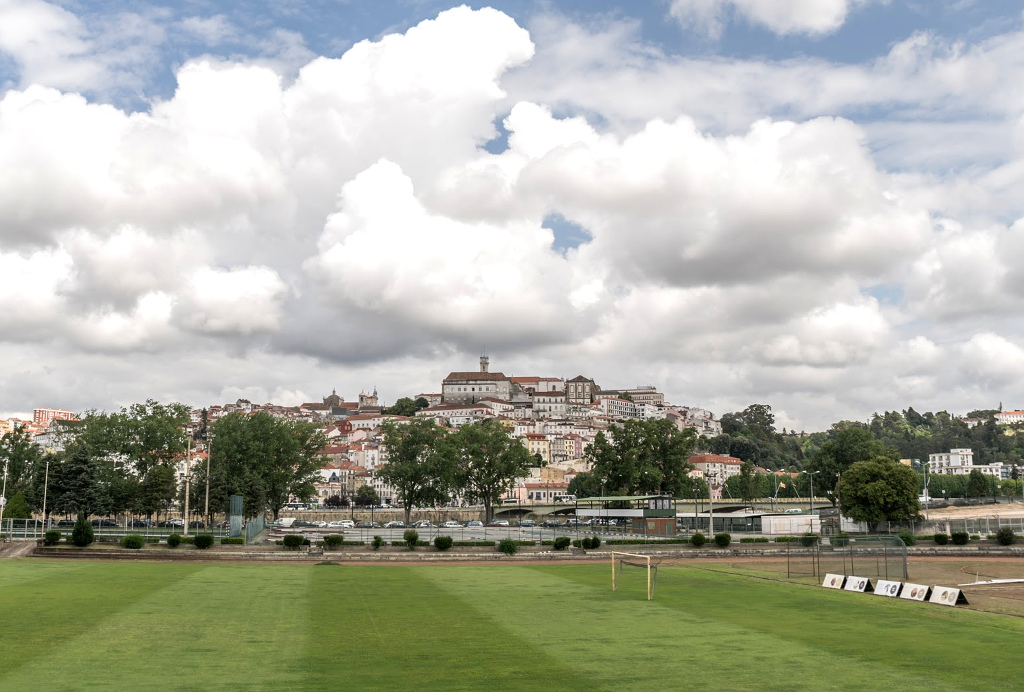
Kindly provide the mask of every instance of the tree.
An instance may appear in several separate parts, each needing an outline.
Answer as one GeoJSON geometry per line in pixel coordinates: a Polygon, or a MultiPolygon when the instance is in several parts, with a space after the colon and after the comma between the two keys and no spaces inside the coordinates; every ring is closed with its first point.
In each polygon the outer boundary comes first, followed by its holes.
{"type": "Polygon", "coordinates": [[[413,506],[432,506],[445,502],[450,496],[456,480],[456,471],[452,456],[441,453],[440,446],[447,431],[435,423],[433,419],[420,417],[401,424],[390,421],[384,423],[382,430],[388,462],[376,472],[379,477],[394,488],[405,509],[405,523],[410,523],[413,506]]]}
{"type": "Polygon", "coordinates": [[[84,513],[88,515],[105,509],[102,488],[99,481],[98,467],[85,443],[78,442],[64,452],[64,457],[57,464],[51,465],[51,474],[49,492],[52,499],[53,511],[63,514],[84,513]]]}
{"type": "Polygon", "coordinates": [[[687,474],[693,468],[688,460],[696,444],[696,436],[692,428],[680,432],[670,420],[626,420],[611,431],[613,436],[611,440],[601,431],[587,450],[587,458],[592,464],[592,472],[599,477],[609,493],[628,495],[645,494],[667,494],[678,497],[690,492],[691,485],[687,474]]]}
{"type": "Polygon", "coordinates": [[[914,519],[921,509],[918,500],[918,478],[911,468],[885,457],[877,457],[868,461],[855,462],[846,469],[838,486],[842,512],[856,521],[867,522],[874,531],[878,522],[914,519]]]}
{"type": "Polygon", "coordinates": [[[429,403],[425,398],[421,397],[414,400],[408,397],[401,397],[391,407],[384,409],[383,413],[390,415],[394,415],[408,417],[413,417],[420,410],[429,407],[429,403]]]}
{"type": "Polygon", "coordinates": [[[855,463],[882,457],[895,461],[899,459],[898,452],[875,439],[870,430],[864,427],[847,426],[837,429],[833,426],[832,437],[824,443],[807,465],[808,472],[817,472],[814,478],[815,494],[822,492],[828,494],[834,507],[837,503],[837,493],[835,493],[840,476],[855,463]]]}
{"type": "Polygon", "coordinates": [[[973,498],[979,498],[985,495],[988,490],[989,485],[985,475],[979,469],[972,469],[968,477],[967,486],[967,494],[973,498]]]}
{"type": "Polygon", "coordinates": [[[40,447],[34,443],[31,437],[23,425],[19,425],[12,431],[0,437],[0,474],[4,470],[4,462],[7,462],[8,484],[8,491],[30,491],[34,474],[43,458],[43,453],[40,447]]]}
{"type": "Polygon", "coordinates": [[[320,451],[327,443],[326,436],[312,423],[277,418],[262,411],[250,416],[234,412],[218,420],[211,428],[213,439],[210,452],[211,495],[226,507],[228,495],[242,495],[246,515],[253,516],[269,509],[276,520],[282,507],[293,498],[304,502],[313,497],[322,462],[320,451]]]}
{"type": "Polygon", "coordinates": [[[567,492],[579,498],[601,496],[603,492],[600,478],[594,474],[589,472],[583,472],[578,474],[570,481],[567,492]]]}
{"type": "Polygon", "coordinates": [[[19,490],[11,497],[4,509],[4,519],[27,519],[31,518],[31,514],[23,492],[19,490]]]}
{"type": "Polygon", "coordinates": [[[726,485],[731,493],[740,498],[745,502],[751,502],[755,497],[764,496],[761,486],[761,474],[758,475],[756,465],[752,462],[746,461],[741,464],[741,469],[740,474],[730,477],[726,483],[726,485]]]}
{"type": "Polygon", "coordinates": [[[369,485],[362,485],[357,490],[355,496],[355,505],[363,507],[380,505],[381,499],[376,489],[369,485]]]}
{"type": "Polygon", "coordinates": [[[330,508],[335,509],[347,506],[347,500],[339,495],[332,495],[324,500],[324,506],[330,508]]]}
{"type": "Polygon", "coordinates": [[[527,474],[533,458],[519,440],[510,437],[505,427],[493,420],[485,420],[480,422],[462,426],[457,432],[447,437],[443,452],[454,466],[457,474],[456,488],[460,489],[470,501],[483,503],[485,511],[485,520],[489,523],[493,518],[493,507],[515,480],[527,474]]]}

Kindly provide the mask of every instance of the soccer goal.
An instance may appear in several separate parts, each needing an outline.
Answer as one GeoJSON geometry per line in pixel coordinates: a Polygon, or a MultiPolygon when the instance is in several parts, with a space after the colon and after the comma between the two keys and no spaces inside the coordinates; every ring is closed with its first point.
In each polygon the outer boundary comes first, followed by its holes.
{"type": "Polygon", "coordinates": [[[612,567],[612,590],[616,592],[622,566],[642,568],[646,570],[647,582],[647,600],[652,600],[657,579],[657,570],[663,558],[653,558],[649,555],[636,554],[612,551],[611,555],[612,567]]]}

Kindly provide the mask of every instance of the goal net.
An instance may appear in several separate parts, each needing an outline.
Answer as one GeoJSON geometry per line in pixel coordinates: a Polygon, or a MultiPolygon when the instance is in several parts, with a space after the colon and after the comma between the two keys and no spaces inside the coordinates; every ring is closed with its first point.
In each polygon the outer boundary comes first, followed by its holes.
{"type": "Polygon", "coordinates": [[[645,570],[647,581],[647,600],[652,600],[657,579],[657,570],[663,558],[653,558],[649,555],[645,555],[612,551],[611,555],[612,567],[612,590],[616,592],[620,577],[620,573],[623,567],[639,568],[645,570]]]}

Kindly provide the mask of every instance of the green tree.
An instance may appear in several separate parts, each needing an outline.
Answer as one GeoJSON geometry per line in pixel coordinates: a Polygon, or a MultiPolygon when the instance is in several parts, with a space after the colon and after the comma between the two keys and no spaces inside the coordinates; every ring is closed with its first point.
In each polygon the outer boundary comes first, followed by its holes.
{"type": "Polygon", "coordinates": [[[327,443],[326,436],[312,423],[278,418],[261,411],[251,415],[232,413],[218,420],[210,429],[213,439],[210,452],[211,503],[215,497],[221,505],[226,507],[228,496],[235,494],[242,496],[246,514],[251,517],[269,509],[277,519],[282,507],[293,498],[304,502],[313,497],[322,462],[320,452],[327,443]]]}
{"type": "Polygon", "coordinates": [[[611,439],[601,431],[587,450],[587,458],[592,464],[592,472],[600,478],[608,493],[629,495],[644,494],[669,494],[675,497],[685,496],[691,487],[687,473],[693,468],[688,459],[696,446],[696,437],[692,428],[680,432],[669,420],[627,420],[610,431],[611,439]]]}
{"type": "Polygon", "coordinates": [[[11,497],[4,509],[3,515],[5,519],[27,519],[31,518],[31,513],[26,500],[24,493],[19,490],[11,497]]]}
{"type": "Polygon", "coordinates": [[[362,507],[379,505],[381,501],[379,494],[371,485],[362,485],[357,490],[355,494],[355,504],[362,507]]]}
{"type": "Polygon", "coordinates": [[[63,457],[57,464],[51,464],[49,492],[54,512],[61,514],[73,514],[83,512],[87,515],[103,511],[105,507],[104,493],[100,482],[98,465],[91,455],[87,444],[76,442],[64,452],[63,457]]]}
{"type": "Polygon", "coordinates": [[[382,431],[388,462],[376,472],[379,477],[394,488],[405,509],[405,522],[410,524],[412,507],[432,506],[445,502],[450,496],[456,481],[456,469],[451,455],[443,454],[440,448],[447,431],[436,424],[433,419],[420,417],[403,423],[385,422],[382,431]]]}
{"type": "Polygon", "coordinates": [[[973,498],[979,498],[984,496],[988,492],[989,485],[985,475],[979,469],[972,469],[968,477],[967,486],[967,494],[973,498]]]}
{"type": "Polygon", "coordinates": [[[594,497],[602,495],[601,479],[593,473],[587,472],[583,472],[578,474],[570,481],[567,492],[579,498],[590,497],[594,497]]]}
{"type": "Polygon", "coordinates": [[[805,468],[810,472],[816,472],[813,482],[816,495],[825,492],[835,506],[838,500],[836,490],[840,476],[855,463],[882,457],[895,461],[899,459],[898,452],[875,439],[870,430],[864,427],[849,426],[839,428],[833,427],[830,439],[823,444],[805,468]]]}
{"type": "Polygon", "coordinates": [[[34,475],[43,459],[42,449],[34,443],[31,437],[23,425],[19,425],[12,431],[0,438],[0,474],[7,462],[8,484],[8,492],[26,491],[31,499],[34,475]]]}
{"type": "Polygon", "coordinates": [[[879,522],[914,519],[920,511],[918,499],[918,478],[911,468],[885,457],[877,457],[871,460],[852,463],[844,472],[838,490],[841,497],[841,509],[843,513],[856,521],[867,522],[874,531],[879,522]]]}
{"type": "Polygon", "coordinates": [[[462,490],[467,499],[484,505],[486,522],[493,520],[493,506],[509,488],[515,480],[526,475],[533,459],[519,440],[510,437],[505,427],[493,420],[486,420],[462,426],[457,432],[447,437],[443,453],[448,455],[457,470],[457,488],[462,490]]]}
{"type": "Polygon", "coordinates": [[[409,397],[401,397],[390,407],[383,410],[385,414],[409,417],[413,417],[418,411],[428,407],[429,403],[425,398],[420,397],[415,400],[409,397]]]}
{"type": "Polygon", "coordinates": [[[745,502],[750,502],[757,497],[762,497],[766,494],[762,492],[762,474],[757,473],[757,467],[753,462],[745,461],[741,465],[741,469],[740,474],[733,476],[726,481],[726,486],[732,495],[741,499],[745,502]]]}

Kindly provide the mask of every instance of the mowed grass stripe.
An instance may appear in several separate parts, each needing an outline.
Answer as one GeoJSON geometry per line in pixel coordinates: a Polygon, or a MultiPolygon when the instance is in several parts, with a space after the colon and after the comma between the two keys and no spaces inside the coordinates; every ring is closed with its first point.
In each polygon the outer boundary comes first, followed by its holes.
{"type": "MultiPolygon", "coordinates": [[[[311,574],[309,566],[261,565],[169,565],[158,563],[105,563],[90,581],[77,587],[85,590],[108,584],[120,584],[119,588],[103,594],[117,610],[49,653],[2,679],[1,689],[94,690],[292,690],[303,674],[302,654],[308,633],[307,584],[311,574]]],[[[76,613],[79,604],[72,599],[66,605],[66,613],[76,613]]]]}
{"type": "Polygon", "coordinates": [[[81,636],[90,636],[101,623],[149,596],[187,578],[196,569],[190,566],[155,572],[145,564],[129,563],[113,566],[109,563],[21,560],[0,562],[0,684],[0,688],[16,690],[5,683],[20,670],[39,660],[47,669],[62,665],[70,642],[81,636]]]}
{"type": "MultiPolygon", "coordinates": [[[[930,671],[930,676],[902,669],[900,657],[885,657],[885,662],[870,662],[841,648],[820,647],[811,628],[802,639],[789,636],[785,628],[775,632],[772,623],[783,619],[794,623],[799,614],[783,609],[750,607],[758,600],[773,601],[772,591],[798,588],[781,584],[750,590],[750,580],[734,580],[713,591],[682,571],[666,569],[659,575],[656,601],[645,601],[645,575],[640,569],[625,573],[619,592],[610,591],[610,567],[562,565],[532,568],[536,575],[528,580],[499,568],[485,582],[466,570],[455,574],[447,586],[496,619],[508,616],[510,623],[544,641],[546,652],[574,661],[586,661],[587,670],[613,687],[624,689],[674,688],[706,685],[712,689],[817,690],[863,690],[895,686],[907,690],[950,690],[966,688],[930,671]],[[747,617],[720,619],[709,599],[725,598],[747,617]],[[542,602],[545,607],[525,610],[516,604],[542,602]]],[[[869,617],[869,639],[860,645],[886,654],[887,629],[867,612],[859,612],[857,618],[869,617]]],[[[849,624],[842,615],[826,625],[841,632],[849,624]]],[[[982,685],[967,688],[984,690],[993,681],[980,681],[982,685]]],[[[817,592],[802,588],[804,598],[817,592]]]]}
{"type": "MultiPolygon", "coordinates": [[[[507,690],[614,690],[588,673],[584,663],[553,658],[529,632],[519,632],[488,616],[487,612],[439,583],[445,575],[460,574],[471,568],[456,566],[411,567],[342,565],[315,567],[311,584],[312,630],[316,632],[306,656],[306,689],[322,690],[342,679],[349,690],[466,690],[496,692],[507,690]]],[[[492,570],[473,571],[475,578],[486,581],[492,570]]],[[[544,608],[543,601],[531,605],[544,608]]]]}

